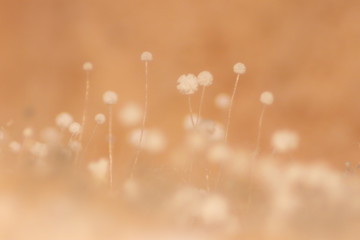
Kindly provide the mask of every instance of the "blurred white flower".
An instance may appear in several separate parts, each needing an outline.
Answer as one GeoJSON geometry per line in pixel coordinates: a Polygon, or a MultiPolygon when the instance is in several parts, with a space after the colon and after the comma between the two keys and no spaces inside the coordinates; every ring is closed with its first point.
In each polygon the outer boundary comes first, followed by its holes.
{"type": "Polygon", "coordinates": [[[177,81],[178,83],[177,88],[181,94],[190,95],[196,92],[198,88],[198,82],[196,76],[192,74],[189,74],[185,75],[181,75],[177,81]]]}

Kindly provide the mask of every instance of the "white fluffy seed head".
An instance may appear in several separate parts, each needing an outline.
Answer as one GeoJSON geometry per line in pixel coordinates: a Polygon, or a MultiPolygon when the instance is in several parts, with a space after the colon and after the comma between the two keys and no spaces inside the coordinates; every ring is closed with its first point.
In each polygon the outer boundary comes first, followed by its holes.
{"type": "Polygon", "coordinates": [[[201,207],[201,217],[205,224],[217,224],[226,222],[229,216],[229,209],[228,204],[225,198],[220,195],[209,195],[204,201],[201,207]]]}
{"type": "Polygon", "coordinates": [[[246,71],[246,66],[242,63],[239,62],[237,63],[233,66],[233,71],[237,74],[244,74],[246,71]]]}
{"type": "Polygon", "coordinates": [[[276,132],[275,132],[272,137],[272,145],[277,152],[282,153],[288,152],[294,150],[298,147],[299,139],[298,135],[294,132],[289,130],[281,130],[276,132]]]}
{"type": "Polygon", "coordinates": [[[229,160],[231,157],[231,149],[226,144],[222,143],[217,143],[210,148],[207,153],[207,157],[209,161],[216,164],[220,164],[225,162],[229,160]]]}
{"type": "Polygon", "coordinates": [[[132,102],[130,102],[126,104],[119,110],[118,117],[121,123],[125,126],[134,126],[138,125],[141,121],[143,116],[143,112],[141,107],[137,104],[132,102]]]}
{"type": "Polygon", "coordinates": [[[117,103],[118,99],[118,97],[116,93],[112,91],[108,91],[103,94],[103,101],[105,104],[112,105],[117,103]]]}
{"type": "Polygon", "coordinates": [[[178,83],[177,88],[181,94],[189,95],[193,94],[197,91],[198,87],[198,82],[196,76],[192,74],[188,74],[186,75],[184,74],[179,77],[177,81],[178,83]]]}
{"type": "Polygon", "coordinates": [[[38,157],[44,157],[46,156],[48,152],[48,148],[46,144],[39,142],[35,142],[31,148],[30,147],[30,152],[34,155],[38,157]]]}
{"type": "Polygon", "coordinates": [[[105,115],[101,113],[97,113],[99,114],[96,114],[94,119],[95,119],[96,124],[101,125],[105,123],[106,119],[105,115]]]}
{"type": "Polygon", "coordinates": [[[213,77],[211,73],[207,71],[203,71],[199,73],[197,78],[198,82],[199,85],[204,86],[209,86],[211,85],[213,81],[213,77]]]}
{"type": "Polygon", "coordinates": [[[216,107],[220,108],[218,109],[227,110],[229,108],[231,99],[229,95],[225,93],[221,93],[217,95],[215,99],[215,103],[216,107]]]}
{"type": "Polygon", "coordinates": [[[273,94],[271,92],[267,91],[263,92],[260,96],[260,102],[266,105],[271,105],[273,103],[274,99],[273,94]]]}
{"type": "Polygon", "coordinates": [[[152,53],[151,53],[147,51],[146,51],[142,53],[141,56],[141,61],[152,61],[153,58],[152,53]]]}
{"type": "Polygon", "coordinates": [[[93,68],[93,64],[90,62],[85,62],[83,65],[83,70],[86,71],[91,71],[93,68]]]}
{"type": "Polygon", "coordinates": [[[71,134],[76,135],[80,133],[82,129],[81,125],[79,124],[80,123],[75,122],[71,123],[68,129],[71,134]]]}
{"type": "Polygon", "coordinates": [[[73,122],[73,118],[69,113],[63,112],[59,114],[58,114],[56,118],[56,122],[57,126],[63,129],[68,128],[71,123],[73,122]]]}
{"type": "Polygon", "coordinates": [[[16,141],[13,141],[9,143],[9,147],[11,152],[16,153],[20,152],[21,148],[21,144],[20,143],[16,141]]]}

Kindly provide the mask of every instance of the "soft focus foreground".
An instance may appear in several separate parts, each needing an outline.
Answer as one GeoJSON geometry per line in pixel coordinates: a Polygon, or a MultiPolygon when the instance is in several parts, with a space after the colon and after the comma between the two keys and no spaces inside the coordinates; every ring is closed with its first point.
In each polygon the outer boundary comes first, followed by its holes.
{"type": "Polygon", "coordinates": [[[286,1],[199,1],[103,2],[89,1],[1,1],[0,16],[3,33],[0,43],[1,98],[0,137],[0,239],[273,239],[355,239],[360,215],[360,195],[357,122],[360,118],[358,97],[360,52],[357,46],[360,39],[358,1],[314,1],[310,2],[286,1]]]}

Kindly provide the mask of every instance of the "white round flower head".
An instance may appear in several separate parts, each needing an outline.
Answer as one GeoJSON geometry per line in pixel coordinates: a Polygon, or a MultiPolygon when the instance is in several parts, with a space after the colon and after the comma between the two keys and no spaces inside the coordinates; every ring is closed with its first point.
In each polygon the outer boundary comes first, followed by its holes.
{"type": "Polygon", "coordinates": [[[70,124],[69,128],[68,128],[70,133],[74,135],[76,135],[80,133],[82,129],[81,125],[79,123],[75,122],[74,122],[70,124]]]}
{"type": "Polygon", "coordinates": [[[229,108],[231,99],[229,95],[225,93],[221,93],[217,95],[215,99],[215,103],[216,107],[218,107],[220,109],[225,110],[223,109],[227,109],[229,108]]]}
{"type": "Polygon", "coordinates": [[[17,153],[20,152],[21,148],[20,142],[19,144],[17,141],[13,141],[9,143],[9,147],[10,149],[13,153],[17,153]]]}
{"type": "Polygon", "coordinates": [[[96,124],[101,125],[105,123],[106,119],[105,115],[101,113],[99,113],[95,115],[95,120],[96,124]]]}
{"type": "Polygon", "coordinates": [[[56,122],[57,126],[58,126],[63,129],[68,128],[71,123],[73,122],[73,118],[69,113],[63,112],[59,114],[58,114],[56,118],[56,122]]]}
{"type": "Polygon", "coordinates": [[[90,62],[85,62],[83,65],[83,70],[86,71],[91,71],[93,68],[93,64],[90,62]]]}
{"type": "Polygon", "coordinates": [[[32,136],[34,131],[33,130],[31,127],[28,127],[24,129],[23,132],[24,137],[29,138],[32,136]]]}
{"type": "Polygon", "coordinates": [[[108,91],[103,94],[103,101],[104,103],[109,105],[116,104],[118,100],[118,97],[116,93],[112,91],[108,91]]]}
{"type": "Polygon", "coordinates": [[[134,126],[140,123],[142,119],[143,115],[143,112],[141,108],[138,104],[130,102],[131,103],[127,103],[124,107],[123,106],[120,110],[118,115],[119,119],[124,126],[134,126]]]}
{"type": "Polygon", "coordinates": [[[246,66],[242,63],[239,62],[237,63],[233,66],[233,71],[237,74],[244,74],[246,71],[246,66]]]}
{"type": "Polygon", "coordinates": [[[276,151],[282,153],[283,153],[294,150],[298,147],[299,139],[298,135],[295,132],[287,130],[281,130],[276,132],[275,132],[272,137],[272,144],[276,151]]]}
{"type": "Polygon", "coordinates": [[[260,102],[266,105],[271,105],[273,103],[274,99],[273,94],[271,92],[267,91],[266,91],[262,93],[260,97],[260,102]]]}
{"type": "Polygon", "coordinates": [[[179,77],[177,81],[178,82],[177,89],[178,89],[180,93],[187,95],[193,94],[197,91],[198,87],[198,82],[196,76],[192,74],[188,74],[186,75],[184,74],[179,77]]]}
{"type": "Polygon", "coordinates": [[[101,158],[100,160],[96,162],[92,162],[87,165],[88,169],[91,174],[96,180],[100,182],[104,182],[107,180],[108,164],[108,159],[104,158],[101,158]]]}
{"type": "Polygon", "coordinates": [[[198,82],[199,85],[204,86],[209,86],[211,85],[213,81],[213,77],[211,73],[207,71],[203,71],[199,73],[197,78],[198,82]]]}
{"type": "Polygon", "coordinates": [[[152,61],[153,57],[152,58],[152,53],[151,53],[147,51],[146,51],[142,53],[141,56],[141,61],[152,61]]]}

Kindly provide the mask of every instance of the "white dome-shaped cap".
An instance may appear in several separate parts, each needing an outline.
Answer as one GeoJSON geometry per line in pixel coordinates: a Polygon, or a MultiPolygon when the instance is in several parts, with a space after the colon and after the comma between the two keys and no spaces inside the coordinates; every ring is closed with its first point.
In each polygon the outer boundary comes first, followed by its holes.
{"type": "Polygon", "coordinates": [[[237,74],[244,74],[246,71],[246,67],[243,63],[240,62],[236,63],[233,67],[233,71],[237,74]]]}

